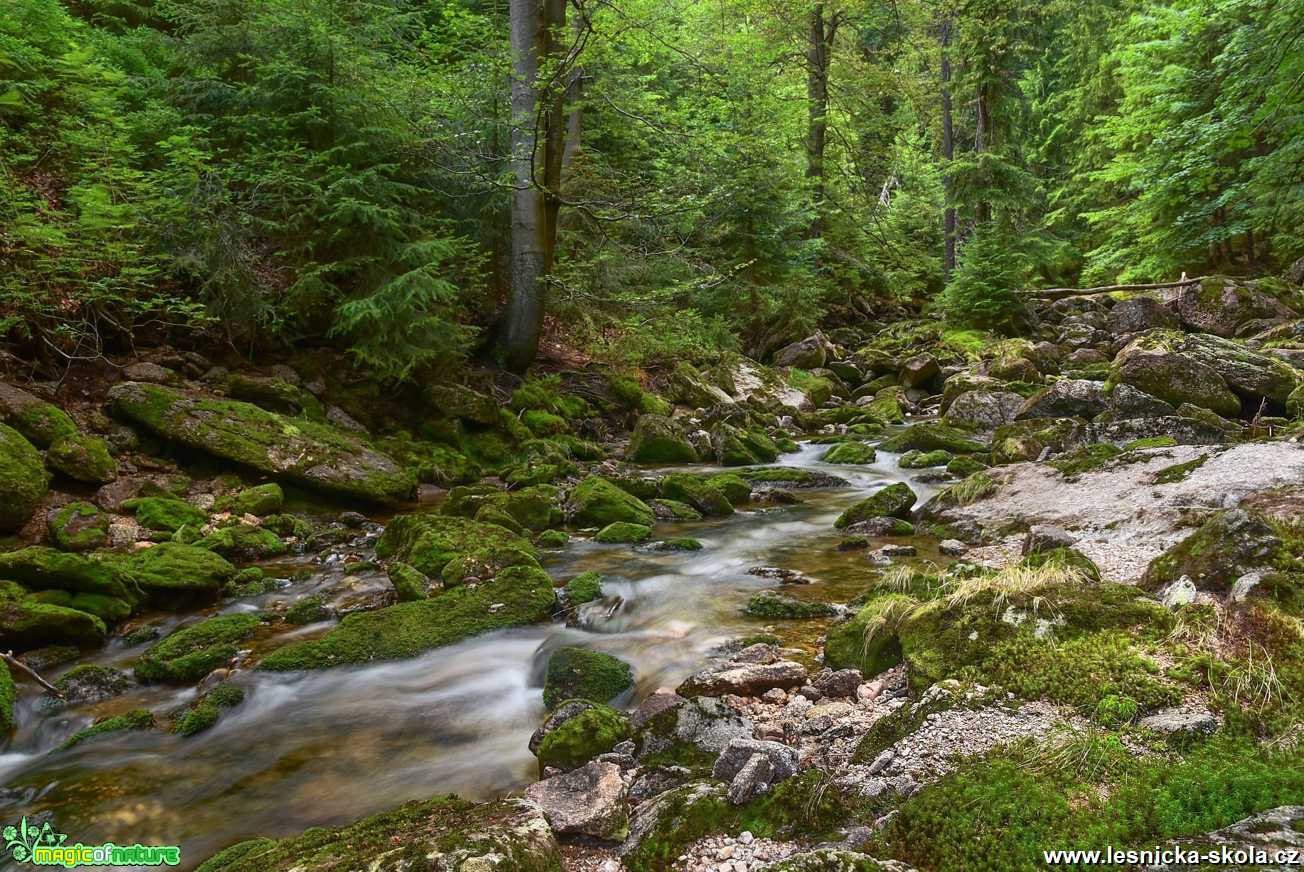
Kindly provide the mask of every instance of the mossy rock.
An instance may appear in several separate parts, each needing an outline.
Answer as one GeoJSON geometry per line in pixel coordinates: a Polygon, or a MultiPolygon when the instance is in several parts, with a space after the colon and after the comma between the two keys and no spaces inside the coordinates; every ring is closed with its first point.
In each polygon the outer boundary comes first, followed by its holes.
{"type": "Polygon", "coordinates": [[[1001,464],[1037,460],[1047,448],[1055,452],[1064,451],[1075,434],[1085,431],[1087,422],[1081,418],[1047,419],[1042,418],[1017,421],[998,426],[992,436],[992,458],[994,463],[1001,464]]]}
{"type": "Polygon", "coordinates": [[[701,512],[686,503],[677,500],[659,499],[649,499],[648,504],[654,511],[658,518],[679,521],[693,521],[700,520],[704,517],[701,512]]]}
{"type": "Polygon", "coordinates": [[[566,598],[569,606],[574,607],[600,599],[602,595],[602,575],[595,571],[587,571],[572,578],[565,586],[566,598]]]}
{"type": "Polygon", "coordinates": [[[570,538],[569,534],[561,530],[545,530],[537,536],[536,544],[540,547],[554,549],[559,549],[565,547],[569,542],[570,538]]]}
{"type": "Polygon", "coordinates": [[[733,506],[745,505],[750,499],[753,489],[751,483],[737,473],[722,473],[708,477],[705,483],[723,493],[733,506]]]}
{"type": "Polygon", "coordinates": [[[302,869],[317,872],[352,872],[363,869],[379,872],[426,869],[473,870],[498,870],[516,872],[561,872],[561,851],[536,805],[515,798],[477,803],[450,796],[405,804],[339,828],[312,828],[298,836],[281,841],[253,839],[225,849],[201,864],[195,872],[288,872],[302,869]]]}
{"type": "Polygon", "coordinates": [[[843,487],[847,485],[846,480],[830,474],[797,467],[776,466],[742,470],[734,473],[754,484],[778,486],[789,488],[820,488],[843,487]]]}
{"type": "Polygon", "coordinates": [[[0,421],[12,428],[38,448],[47,448],[59,440],[78,433],[78,429],[74,421],[62,409],[12,385],[0,384],[0,421]]]}
{"type": "Polygon", "coordinates": [[[90,726],[75,733],[60,746],[61,750],[67,750],[96,737],[123,731],[152,729],[156,726],[153,714],[148,709],[135,709],[119,715],[98,719],[90,726]]]}
{"type": "Polygon", "coordinates": [[[708,517],[727,517],[734,513],[733,505],[726,494],[706,479],[687,473],[673,473],[664,477],[661,482],[660,493],[662,498],[686,503],[708,517]]]}
{"type": "Polygon", "coordinates": [[[273,482],[246,488],[236,493],[218,499],[213,507],[216,511],[242,515],[249,514],[260,517],[275,514],[282,510],[285,499],[283,490],[280,485],[273,482]]]}
{"type": "Polygon", "coordinates": [[[32,546],[27,548],[0,554],[0,578],[17,581],[30,590],[66,590],[75,592],[100,594],[129,600],[138,597],[130,576],[119,568],[115,559],[96,559],[92,556],[68,553],[44,546],[32,546]]]}
{"type": "Polygon", "coordinates": [[[561,492],[557,487],[547,484],[537,484],[508,493],[503,505],[504,510],[519,524],[526,529],[537,532],[556,527],[563,523],[564,517],[561,505],[561,492]]]}
{"type": "Polygon", "coordinates": [[[507,529],[519,535],[524,535],[527,529],[506,511],[502,504],[493,503],[481,505],[474,515],[474,520],[481,523],[496,525],[507,529]]]}
{"type": "Polygon", "coordinates": [[[802,619],[833,616],[837,611],[827,603],[808,602],[770,590],[765,590],[757,593],[750,597],[744,609],[745,614],[755,617],[769,619],[802,619]]]}
{"type": "Polygon", "coordinates": [[[103,484],[114,480],[118,473],[118,465],[110,453],[106,442],[101,438],[86,434],[74,434],[60,439],[49,448],[46,455],[46,463],[52,469],[78,481],[96,484],[103,484]]]}
{"type": "Polygon", "coordinates": [[[465,454],[449,446],[438,444],[434,444],[429,446],[424,456],[416,462],[416,475],[419,481],[446,487],[477,481],[483,476],[483,470],[480,464],[465,454]]]}
{"type": "Polygon", "coordinates": [[[576,525],[601,527],[620,521],[651,526],[654,521],[654,514],[646,503],[600,476],[588,476],[572,490],[569,499],[570,516],[576,525]]]}
{"type": "Polygon", "coordinates": [[[285,623],[293,625],[304,625],[329,620],[333,614],[326,604],[326,598],[321,595],[310,595],[295,602],[287,609],[284,615],[285,623]]]}
{"type": "Polygon", "coordinates": [[[1093,443],[1077,449],[1049,462],[1050,466],[1065,476],[1070,477],[1107,466],[1112,460],[1125,452],[1111,443],[1093,443]]]}
{"type": "Polygon", "coordinates": [[[1025,557],[1022,563],[1031,568],[1039,568],[1045,566],[1057,566],[1062,568],[1075,570],[1090,582],[1101,582],[1100,570],[1093,561],[1080,551],[1071,547],[1058,547],[1048,550],[1035,552],[1025,557]]]}
{"type": "Polygon", "coordinates": [[[596,534],[595,541],[605,544],[641,543],[651,538],[652,532],[650,527],[643,525],[624,522],[616,522],[605,527],[596,534]]]}
{"type": "Polygon", "coordinates": [[[29,519],[47,493],[49,478],[36,447],[13,428],[0,424],[0,532],[17,530],[29,519]]]}
{"type": "Polygon", "coordinates": [[[383,559],[395,558],[410,565],[430,578],[441,578],[453,560],[462,558],[481,567],[491,575],[511,566],[537,567],[537,553],[528,539],[501,526],[448,516],[419,513],[399,516],[392,519],[377,543],[376,554],[383,559]]]}
{"type": "Polygon", "coordinates": [[[263,527],[246,524],[235,524],[215,530],[195,542],[195,546],[214,552],[232,560],[249,561],[261,560],[285,554],[289,549],[273,532],[263,527]]]}
{"type": "Polygon", "coordinates": [[[14,714],[13,710],[16,697],[16,689],[7,662],[0,661],[0,739],[7,739],[8,734],[14,727],[14,714]]]}
{"type": "Polygon", "coordinates": [[[47,525],[51,538],[60,549],[67,551],[88,551],[103,547],[107,544],[110,518],[91,503],[79,501],[62,506],[49,514],[47,525]]]}
{"type": "MultiPolygon", "coordinates": [[[[615,745],[633,736],[628,717],[602,704],[594,704],[566,720],[558,727],[545,735],[539,745],[537,753],[540,771],[552,767],[568,771],[579,767],[601,754],[609,752],[615,745]]],[[[555,708],[566,705],[570,700],[561,700],[555,708]]]]}
{"type": "Polygon", "coordinates": [[[201,527],[208,521],[207,513],[183,500],[167,497],[150,496],[128,499],[122,503],[122,507],[132,512],[141,526],[153,531],[174,533],[184,526],[201,527]]]}
{"type": "Polygon", "coordinates": [[[35,598],[14,582],[0,580],[0,645],[7,649],[25,650],[50,645],[70,645],[85,647],[101,644],[108,634],[104,621],[92,614],[61,605],[42,602],[35,598]]]}
{"type": "Polygon", "coordinates": [[[870,497],[860,501],[843,511],[835,521],[835,528],[842,529],[858,522],[877,517],[892,517],[904,519],[908,518],[917,498],[909,486],[902,482],[898,482],[882,489],[870,497]]]}
{"type": "Polygon", "coordinates": [[[1155,591],[1185,576],[1190,578],[1198,590],[1225,594],[1242,574],[1253,567],[1270,565],[1281,548],[1281,541],[1272,528],[1259,518],[1237,509],[1214,513],[1192,533],[1154,559],[1147,568],[1140,585],[1146,590],[1155,591]]]}
{"type": "Polygon", "coordinates": [[[877,458],[877,451],[871,446],[861,441],[847,441],[838,443],[825,452],[821,459],[824,462],[832,464],[867,464],[874,463],[877,458]]]}
{"type": "Polygon", "coordinates": [[[639,463],[660,464],[695,463],[701,459],[677,422],[670,418],[658,415],[644,414],[638,418],[625,453],[626,459],[639,463]]]}
{"type": "Polygon", "coordinates": [[[59,606],[91,614],[101,619],[108,625],[124,619],[132,614],[135,610],[133,602],[120,598],[101,594],[65,591],[61,590],[42,590],[30,594],[31,599],[36,602],[59,606]]]}
{"type": "Polygon", "coordinates": [[[987,464],[973,456],[958,456],[948,462],[946,468],[948,473],[961,477],[965,477],[989,468],[987,464]]]}
{"type": "Polygon", "coordinates": [[[902,662],[902,651],[898,631],[898,623],[904,613],[917,604],[913,598],[899,594],[888,594],[874,599],[864,606],[849,620],[831,627],[826,636],[823,659],[824,664],[834,669],[856,668],[868,677],[876,675],[902,662]]]}
{"type": "Polygon", "coordinates": [[[222,556],[204,548],[171,542],[161,543],[116,560],[115,564],[143,590],[156,596],[179,593],[205,593],[219,590],[236,575],[237,569],[222,556]]]}
{"type": "Polygon", "coordinates": [[[252,635],[261,623],[257,615],[242,613],[218,616],[174,631],[144,652],[134,666],[135,676],[142,682],[183,684],[197,682],[211,672],[234,659],[238,652],[236,644],[252,635]]]}
{"type": "Polygon", "coordinates": [[[922,469],[947,465],[954,459],[954,455],[944,450],[925,451],[911,450],[901,455],[898,460],[899,467],[906,469],[922,469]]]}
{"type": "Polygon", "coordinates": [[[216,724],[225,710],[237,706],[244,701],[245,693],[242,689],[232,684],[222,683],[206,692],[188,707],[173,718],[171,728],[173,733],[184,737],[188,737],[208,729],[216,724]]]}
{"type": "Polygon", "coordinates": [[[663,551],[698,551],[702,550],[703,546],[702,542],[693,538],[680,537],[666,540],[656,543],[656,550],[663,551]]]}
{"type": "Polygon", "coordinates": [[[1214,368],[1192,357],[1178,352],[1181,334],[1156,329],[1135,340],[1116,356],[1110,375],[1110,383],[1130,385],[1175,407],[1187,403],[1210,410],[1224,417],[1235,417],[1241,412],[1241,402],[1214,368]]]}
{"type": "Polygon", "coordinates": [[[582,699],[605,704],[629,689],[633,683],[632,669],[628,664],[608,654],[578,647],[562,647],[552,653],[547,663],[543,697],[544,704],[550,709],[566,699],[582,699]]]}
{"type": "Polygon", "coordinates": [[[258,668],[275,671],[328,668],[332,666],[404,659],[496,629],[531,624],[549,617],[556,599],[551,578],[537,566],[519,565],[502,569],[493,580],[472,586],[458,586],[419,601],[401,603],[374,611],[349,614],[322,638],[282,647],[267,656],[258,668]]]}
{"type": "Polygon", "coordinates": [[[407,602],[427,599],[430,581],[427,577],[411,566],[400,561],[394,561],[389,564],[387,571],[388,578],[395,592],[399,602],[407,602]]]}
{"type": "Polygon", "coordinates": [[[49,698],[44,702],[48,710],[56,710],[66,705],[77,705],[105,700],[124,694],[131,686],[130,676],[118,669],[98,664],[79,664],[70,669],[53,682],[62,695],[64,699],[49,698]]]}
{"type": "Polygon", "coordinates": [[[289,418],[248,403],[197,397],[157,385],[128,382],[110,388],[109,397],[113,413],[143,426],[162,437],[274,476],[321,491],[382,503],[393,503],[407,498],[415,488],[413,478],[391,458],[376,450],[360,437],[325,424],[298,418],[289,418]]]}
{"type": "Polygon", "coordinates": [[[986,446],[968,431],[950,425],[933,422],[924,422],[915,424],[879,444],[882,450],[901,453],[914,450],[923,452],[941,450],[948,451],[954,454],[977,454],[987,451],[986,446]]]}
{"type": "Polygon", "coordinates": [[[520,420],[534,436],[545,436],[565,433],[569,428],[565,419],[558,415],[550,412],[532,409],[521,413],[520,420]]]}

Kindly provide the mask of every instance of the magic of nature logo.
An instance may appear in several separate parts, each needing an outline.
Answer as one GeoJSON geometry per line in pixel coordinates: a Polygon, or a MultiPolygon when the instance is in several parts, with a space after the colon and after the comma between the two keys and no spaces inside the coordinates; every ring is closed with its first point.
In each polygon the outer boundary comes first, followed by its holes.
{"type": "Polygon", "coordinates": [[[39,824],[24,817],[18,824],[6,825],[0,833],[4,841],[4,850],[14,862],[40,867],[73,868],[83,866],[177,866],[181,860],[179,846],[141,845],[119,845],[111,842],[89,845],[81,843],[67,844],[67,835],[56,831],[49,820],[39,824]]]}

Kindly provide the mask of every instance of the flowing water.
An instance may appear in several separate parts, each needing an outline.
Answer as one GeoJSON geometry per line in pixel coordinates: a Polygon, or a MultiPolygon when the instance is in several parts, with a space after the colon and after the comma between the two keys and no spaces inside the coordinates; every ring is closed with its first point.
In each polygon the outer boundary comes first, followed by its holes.
{"type": "MultiPolygon", "coordinates": [[[[407,800],[451,792],[479,800],[519,789],[534,780],[535,764],[526,742],[543,716],[542,675],[548,652],[560,645],[579,644],[616,655],[633,665],[638,685],[616,705],[628,705],[659,687],[674,687],[732,637],[764,631],[766,624],[741,614],[748,596],[777,582],[745,572],[758,565],[798,569],[816,582],[786,589],[795,596],[843,602],[863,591],[870,572],[861,552],[839,552],[832,522],[843,508],[886,484],[905,480],[925,499],[933,489],[896,466],[896,455],[883,452],[872,466],[832,466],[818,461],[827,446],[807,444],[780,463],[830,472],[849,481],[849,488],[799,492],[802,504],[740,513],[731,518],[658,525],[657,535],[700,538],[701,552],[656,552],[578,541],[545,556],[545,566],[558,581],[590,569],[603,573],[605,599],[585,606],[575,627],[559,623],[500,631],[403,661],[296,674],[238,671],[232,679],[246,690],[246,700],[203,734],[187,739],[156,731],[116,733],[64,751],[57,746],[96,717],[144,706],[163,714],[195,698],[194,688],[138,687],[110,701],[48,712],[41,697],[28,691],[18,702],[19,730],[0,758],[0,823],[48,810],[69,841],[180,844],[185,868],[235,841],[258,835],[287,836],[311,826],[340,825],[407,800]]],[[[380,570],[345,575],[341,553],[281,570],[296,577],[285,589],[229,605],[221,611],[251,611],[322,591],[334,602],[373,595],[388,585],[380,570]]],[[[144,649],[116,643],[84,661],[125,666],[144,649]]],[[[256,650],[319,634],[330,625],[320,623],[254,641],[256,650]]],[[[817,638],[822,622],[793,622],[782,627],[785,640],[800,646],[817,638]]],[[[165,630],[193,616],[172,615],[165,630]]],[[[368,542],[361,542],[353,555],[366,557],[368,542]]],[[[922,557],[930,556],[926,543],[917,541],[922,557]]]]}

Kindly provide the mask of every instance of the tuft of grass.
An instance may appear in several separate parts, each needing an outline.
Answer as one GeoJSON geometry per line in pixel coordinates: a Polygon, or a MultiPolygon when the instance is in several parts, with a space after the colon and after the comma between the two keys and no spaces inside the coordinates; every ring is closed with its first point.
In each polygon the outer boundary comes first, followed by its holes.
{"type": "Polygon", "coordinates": [[[1010,606],[1030,609],[1036,614],[1047,614],[1053,617],[1058,616],[1053,604],[1045,595],[1048,591],[1067,585],[1085,585],[1090,581],[1084,573],[1075,566],[1049,562],[1036,567],[1020,564],[1010,565],[991,575],[978,575],[954,580],[945,600],[947,609],[963,608],[976,599],[990,595],[993,607],[1000,613],[1010,606]]]}
{"type": "Polygon", "coordinates": [[[945,490],[947,497],[957,506],[967,506],[994,493],[998,487],[995,481],[985,472],[977,472],[945,490]]]}

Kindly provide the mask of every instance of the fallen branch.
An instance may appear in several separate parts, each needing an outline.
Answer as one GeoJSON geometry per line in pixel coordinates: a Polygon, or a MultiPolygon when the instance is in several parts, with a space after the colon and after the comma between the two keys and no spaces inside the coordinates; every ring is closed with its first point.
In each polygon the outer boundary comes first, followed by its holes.
{"type": "Polygon", "coordinates": [[[64,694],[42,677],[35,671],[14,656],[12,651],[7,652],[0,652],[0,659],[14,668],[28,675],[49,692],[60,699],[65,699],[64,694]]]}
{"type": "Polygon", "coordinates": [[[1203,281],[1205,277],[1195,277],[1169,282],[1142,284],[1125,284],[1084,288],[1066,288],[1028,289],[1020,292],[1027,295],[1041,299],[1055,300],[1075,296],[1082,296],[1121,291],[1129,292],[1134,291],[1159,290],[1198,284],[1203,281]]]}

